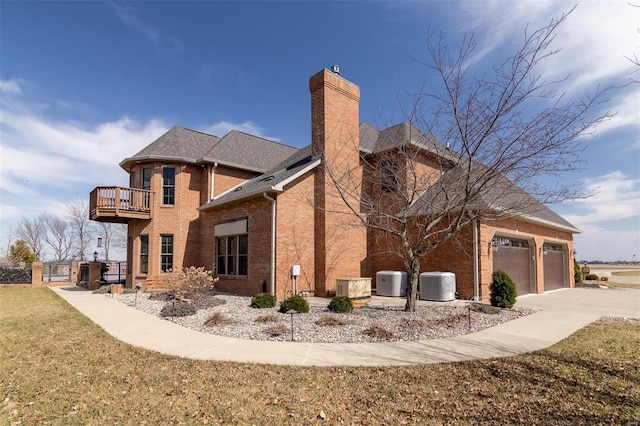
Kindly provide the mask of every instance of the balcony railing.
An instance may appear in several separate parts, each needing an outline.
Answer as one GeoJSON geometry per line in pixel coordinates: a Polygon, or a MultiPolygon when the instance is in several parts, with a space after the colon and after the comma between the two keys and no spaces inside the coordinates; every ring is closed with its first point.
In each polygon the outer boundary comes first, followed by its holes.
{"type": "Polygon", "coordinates": [[[133,219],[152,219],[152,214],[153,202],[152,191],[134,188],[112,187],[97,187],[90,193],[90,219],[105,222],[125,223],[133,219]]]}

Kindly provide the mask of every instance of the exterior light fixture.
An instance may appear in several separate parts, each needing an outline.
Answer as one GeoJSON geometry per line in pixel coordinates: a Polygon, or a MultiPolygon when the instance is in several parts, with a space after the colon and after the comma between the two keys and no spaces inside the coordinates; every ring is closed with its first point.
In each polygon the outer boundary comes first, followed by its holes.
{"type": "Polygon", "coordinates": [[[98,255],[97,251],[94,251],[93,255],[94,259],[94,262],[97,262],[98,255]]]}

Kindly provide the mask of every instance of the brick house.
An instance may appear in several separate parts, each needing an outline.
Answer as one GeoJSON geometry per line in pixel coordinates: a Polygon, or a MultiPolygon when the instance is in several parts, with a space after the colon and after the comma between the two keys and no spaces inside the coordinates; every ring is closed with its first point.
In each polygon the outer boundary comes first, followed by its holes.
{"type": "MultiPolygon", "coordinates": [[[[406,270],[401,258],[389,254],[384,241],[359,224],[343,198],[357,205],[362,194],[368,191],[387,191],[382,156],[401,145],[414,149],[418,175],[437,177],[438,158],[444,151],[430,151],[422,140],[426,137],[406,122],[381,131],[359,121],[359,88],[331,71],[324,70],[311,77],[309,87],[311,94],[311,144],[299,149],[233,130],[222,138],[175,126],[135,155],[122,161],[119,165],[130,174],[130,187],[97,187],[90,195],[91,220],[124,223],[128,225],[127,263],[127,287],[141,283],[147,288],[161,287],[166,271],[189,266],[203,266],[214,271],[219,278],[217,290],[247,295],[269,290],[281,299],[295,292],[308,291],[323,297],[335,293],[336,279],[347,277],[372,277],[375,289],[375,273],[381,270],[406,270]],[[294,281],[291,271],[292,265],[300,265],[300,274],[294,281]],[[337,191],[335,187],[343,184],[354,191],[337,191]],[[376,170],[370,164],[383,167],[376,170]]],[[[537,209],[530,214],[497,221],[476,221],[422,260],[422,271],[454,271],[460,297],[488,300],[492,270],[504,268],[515,280],[519,294],[543,292],[547,290],[573,286],[573,234],[580,231],[538,202],[537,209]]],[[[425,206],[415,203],[415,215],[430,214],[425,206]]]]}

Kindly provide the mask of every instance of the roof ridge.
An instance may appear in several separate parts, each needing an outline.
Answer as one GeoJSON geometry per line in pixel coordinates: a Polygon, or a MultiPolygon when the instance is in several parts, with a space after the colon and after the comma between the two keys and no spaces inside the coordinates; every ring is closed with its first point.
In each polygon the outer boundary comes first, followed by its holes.
{"type": "Polygon", "coordinates": [[[233,129],[226,134],[221,139],[231,134],[232,133],[238,133],[256,138],[269,142],[280,145],[284,147],[290,148],[299,149],[299,148],[280,142],[261,136],[254,135],[241,130],[233,129]]]}
{"type": "Polygon", "coordinates": [[[198,130],[196,130],[182,126],[176,125],[171,129],[176,128],[181,128],[181,129],[200,134],[221,139],[221,137],[208,133],[198,130]]]}

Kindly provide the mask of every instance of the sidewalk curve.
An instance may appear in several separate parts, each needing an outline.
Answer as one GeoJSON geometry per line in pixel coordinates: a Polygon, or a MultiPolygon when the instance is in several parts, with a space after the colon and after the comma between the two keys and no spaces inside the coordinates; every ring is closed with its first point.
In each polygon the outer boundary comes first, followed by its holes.
{"type": "Polygon", "coordinates": [[[640,290],[630,289],[614,290],[568,289],[537,295],[530,295],[518,298],[518,305],[542,310],[539,312],[471,334],[442,339],[414,341],[371,343],[315,343],[262,341],[231,338],[195,331],[143,312],[111,299],[77,287],[53,287],[53,291],[115,338],[134,346],[167,354],[193,359],[244,362],[267,364],[309,366],[369,366],[422,364],[471,360],[515,355],[530,352],[548,347],[603,316],[640,318],[640,290]]]}

